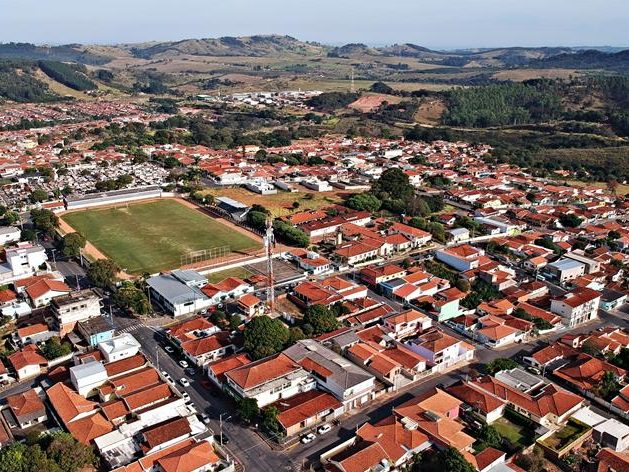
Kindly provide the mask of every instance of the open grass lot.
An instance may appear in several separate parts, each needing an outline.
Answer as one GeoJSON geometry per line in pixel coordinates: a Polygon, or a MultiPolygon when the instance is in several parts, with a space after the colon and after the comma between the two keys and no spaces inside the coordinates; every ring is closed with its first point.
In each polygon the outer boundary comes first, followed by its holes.
{"type": "Polygon", "coordinates": [[[145,272],[153,273],[162,270],[175,268],[181,266],[181,255],[193,251],[229,245],[231,251],[241,251],[260,247],[255,240],[222,224],[200,212],[185,206],[174,200],[161,200],[153,202],[136,204],[128,206],[104,209],[94,209],[67,214],[62,217],[69,225],[82,234],[98,249],[116,262],[128,272],[137,274],[145,272]]]}
{"type": "Polygon", "coordinates": [[[246,279],[254,273],[248,270],[244,267],[237,267],[235,268],[227,269],[222,271],[210,273],[206,275],[209,283],[216,283],[221,281],[229,277],[234,277],[242,279],[246,279]]]}
{"type": "Polygon", "coordinates": [[[544,440],[542,444],[554,450],[559,451],[575,441],[588,431],[590,428],[586,425],[571,418],[565,426],[544,440]]]}
{"type": "Polygon", "coordinates": [[[519,445],[523,447],[526,447],[533,443],[534,439],[534,432],[524,426],[511,421],[505,417],[501,417],[491,424],[502,437],[506,439],[515,446],[519,445]]]}
{"type": "Polygon", "coordinates": [[[295,184],[299,191],[293,193],[280,191],[276,194],[270,195],[260,195],[241,187],[233,188],[210,189],[203,191],[216,197],[221,196],[232,198],[247,205],[259,204],[264,206],[271,212],[274,217],[278,217],[287,215],[296,211],[303,211],[309,209],[316,209],[343,202],[343,195],[351,192],[341,190],[330,192],[311,192],[304,188],[295,184]],[[299,207],[294,210],[292,206],[295,201],[299,202],[299,207]]]}

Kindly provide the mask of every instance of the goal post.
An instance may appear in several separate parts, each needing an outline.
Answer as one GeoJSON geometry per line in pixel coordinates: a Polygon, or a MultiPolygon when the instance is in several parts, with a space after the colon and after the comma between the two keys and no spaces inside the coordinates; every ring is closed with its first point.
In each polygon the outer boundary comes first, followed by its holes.
{"type": "Polygon", "coordinates": [[[188,252],[188,253],[181,255],[181,266],[185,266],[208,261],[214,261],[219,262],[227,258],[231,253],[230,246],[226,245],[212,248],[188,252]]]}

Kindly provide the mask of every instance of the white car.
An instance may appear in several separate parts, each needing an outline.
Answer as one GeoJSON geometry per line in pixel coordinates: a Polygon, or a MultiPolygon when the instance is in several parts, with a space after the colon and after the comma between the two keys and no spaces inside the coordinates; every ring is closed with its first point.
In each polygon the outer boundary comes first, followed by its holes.
{"type": "Polygon", "coordinates": [[[162,375],[167,382],[172,383],[173,383],[173,379],[172,378],[166,371],[161,371],[162,375]]]}
{"type": "Polygon", "coordinates": [[[211,420],[210,421],[210,417],[206,414],[201,414],[200,416],[203,423],[205,424],[209,424],[211,420]]]}
{"type": "Polygon", "coordinates": [[[179,363],[180,366],[185,369],[186,368],[188,368],[189,364],[184,360],[180,360],[179,363]]]}
{"type": "Polygon", "coordinates": [[[190,397],[188,393],[187,392],[183,392],[182,394],[182,398],[187,402],[190,401],[190,397]]]}
{"type": "Polygon", "coordinates": [[[190,382],[185,378],[181,378],[179,382],[180,382],[181,385],[185,387],[189,387],[190,386],[190,382]]]}
{"type": "Polygon", "coordinates": [[[321,435],[331,431],[332,427],[328,424],[324,424],[317,429],[317,433],[321,435]]]}
{"type": "Polygon", "coordinates": [[[174,349],[170,346],[165,346],[164,349],[167,353],[172,354],[174,351],[174,349]]]}
{"type": "Polygon", "coordinates": [[[309,433],[301,438],[301,443],[306,444],[307,444],[315,440],[316,438],[315,434],[311,433],[309,433]]]}

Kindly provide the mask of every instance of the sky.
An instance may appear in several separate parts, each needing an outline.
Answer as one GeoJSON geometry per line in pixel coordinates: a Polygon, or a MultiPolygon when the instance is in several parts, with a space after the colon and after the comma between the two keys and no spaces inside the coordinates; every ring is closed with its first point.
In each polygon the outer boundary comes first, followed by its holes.
{"type": "Polygon", "coordinates": [[[300,39],[334,45],[356,42],[377,45],[409,42],[436,49],[514,46],[629,46],[629,0],[321,0],[0,0],[0,42],[27,42],[39,44],[93,43],[106,44],[261,34],[286,34],[300,39]]]}

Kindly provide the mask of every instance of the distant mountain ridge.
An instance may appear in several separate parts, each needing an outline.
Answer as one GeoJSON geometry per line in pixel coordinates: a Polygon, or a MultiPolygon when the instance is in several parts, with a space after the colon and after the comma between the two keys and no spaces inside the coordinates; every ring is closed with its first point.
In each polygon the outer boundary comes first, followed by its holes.
{"type": "Polygon", "coordinates": [[[104,65],[118,58],[148,60],[167,60],[183,56],[246,57],[312,57],[316,58],[333,57],[368,61],[372,58],[387,57],[413,58],[420,62],[439,64],[444,66],[474,68],[539,67],[577,68],[594,69],[599,68],[615,71],[625,71],[629,67],[627,60],[628,50],[619,51],[615,48],[590,49],[563,47],[521,47],[483,48],[448,51],[438,51],[411,43],[374,47],[359,43],[351,43],[337,47],[304,41],[285,35],[252,35],[254,36],[210,38],[128,44],[120,44],[105,46],[73,44],[57,46],[40,46],[24,43],[10,43],[0,44],[0,58],[11,59],[49,60],[80,63],[88,65],[104,65]]]}

